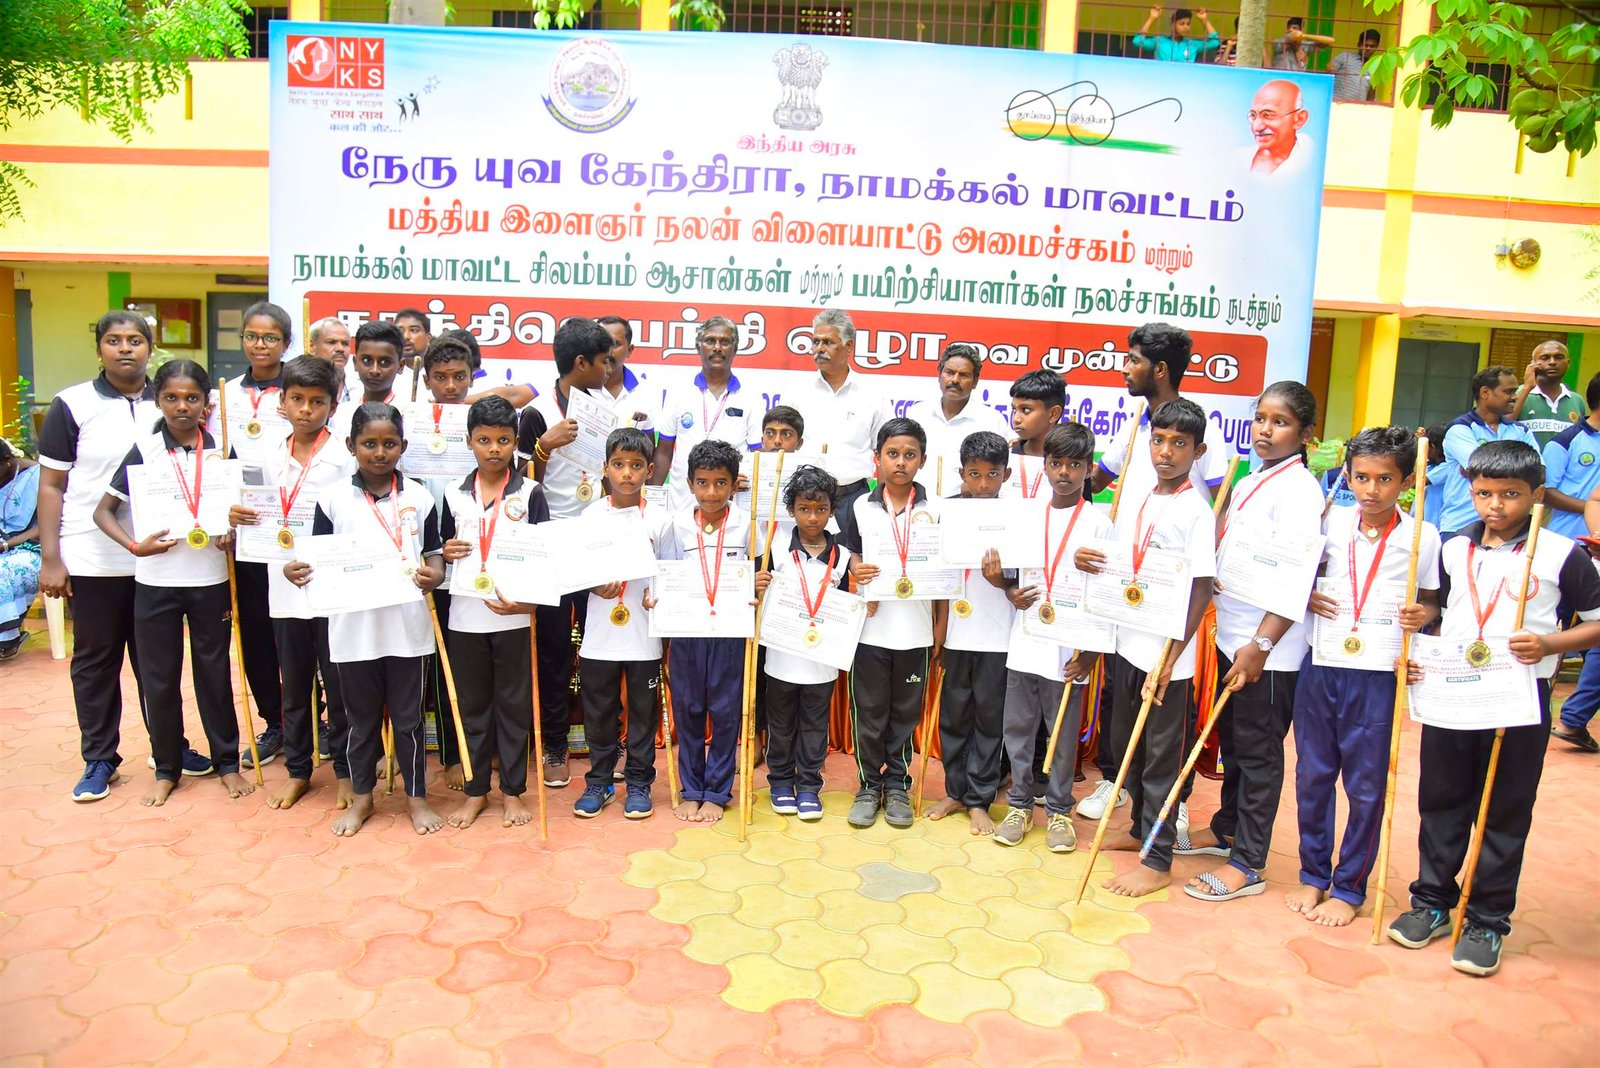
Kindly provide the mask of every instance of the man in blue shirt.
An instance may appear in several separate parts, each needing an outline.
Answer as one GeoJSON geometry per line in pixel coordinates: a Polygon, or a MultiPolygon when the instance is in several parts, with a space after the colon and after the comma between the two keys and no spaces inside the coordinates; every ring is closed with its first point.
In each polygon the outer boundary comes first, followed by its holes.
{"type": "Polygon", "coordinates": [[[1156,59],[1185,62],[1197,62],[1206,53],[1219,48],[1219,36],[1209,19],[1207,9],[1198,9],[1193,12],[1183,8],[1175,9],[1171,17],[1171,36],[1153,37],[1149,34],[1164,10],[1161,5],[1151,7],[1140,32],[1131,39],[1134,47],[1142,52],[1153,53],[1156,59]],[[1204,25],[1207,33],[1203,39],[1192,39],[1188,36],[1193,17],[1198,17],[1204,25]]]}
{"type": "Polygon", "coordinates": [[[1479,519],[1472,501],[1470,483],[1463,473],[1473,451],[1483,443],[1500,440],[1521,441],[1537,449],[1537,444],[1529,430],[1510,419],[1516,401],[1518,382],[1516,374],[1508,366],[1496,365],[1479,372],[1471,381],[1472,409],[1450,422],[1444,438],[1444,454],[1448,466],[1442,480],[1443,500],[1439,523],[1440,534],[1446,538],[1479,519]]]}
{"type": "Polygon", "coordinates": [[[1600,413],[1596,413],[1596,402],[1600,400],[1600,373],[1590,379],[1586,391],[1589,411],[1587,417],[1572,424],[1556,435],[1544,446],[1543,455],[1546,472],[1546,490],[1544,500],[1549,513],[1548,528],[1573,539],[1589,534],[1583,515],[1585,504],[1600,482],[1600,413]]]}

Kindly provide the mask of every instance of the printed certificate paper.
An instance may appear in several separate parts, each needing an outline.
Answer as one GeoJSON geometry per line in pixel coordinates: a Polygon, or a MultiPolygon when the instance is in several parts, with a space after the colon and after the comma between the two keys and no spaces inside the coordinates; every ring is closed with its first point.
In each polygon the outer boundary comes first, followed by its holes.
{"type": "Polygon", "coordinates": [[[1230,596],[1269,613],[1293,620],[1303,618],[1321,560],[1325,537],[1321,535],[1299,535],[1271,527],[1248,528],[1241,524],[1226,531],[1224,550],[1218,561],[1218,581],[1230,596]]]}
{"type": "Polygon", "coordinates": [[[242,486],[237,503],[255,511],[261,521],[254,525],[242,525],[236,528],[236,559],[244,562],[283,563],[296,559],[295,547],[302,538],[311,536],[318,495],[317,487],[303,483],[285,522],[279,486],[242,486]],[[285,548],[279,539],[286,526],[292,539],[290,548],[285,548]]]}
{"type": "Polygon", "coordinates": [[[573,441],[555,451],[588,472],[599,474],[605,467],[605,444],[610,433],[618,424],[618,416],[613,410],[591,395],[581,390],[573,390],[568,393],[567,417],[576,421],[578,427],[577,436],[573,441]]]}
{"type": "Polygon", "coordinates": [[[407,477],[424,478],[459,476],[476,471],[476,462],[468,444],[467,417],[470,406],[463,404],[435,404],[428,401],[401,405],[405,424],[407,448],[400,462],[400,469],[407,477]]]}
{"type": "Polygon", "coordinates": [[[950,568],[943,562],[941,533],[937,523],[913,523],[909,537],[905,576],[913,583],[909,597],[900,598],[895,587],[902,577],[900,556],[892,532],[886,530],[876,534],[867,534],[864,545],[864,562],[878,567],[881,573],[870,583],[859,587],[859,593],[865,600],[940,600],[960,596],[962,588],[962,568],[950,568]]]}
{"type": "MultiPolygon", "coordinates": [[[[790,517],[783,503],[784,492],[793,474],[798,468],[810,465],[826,470],[825,458],[819,454],[790,453],[784,454],[762,452],[760,461],[759,482],[751,490],[739,491],[735,496],[735,504],[749,515],[753,511],[757,522],[763,526],[771,522],[773,513],[774,489],[776,485],[777,517],[782,520],[790,517]],[[782,456],[782,476],[779,480],[779,456],[782,456]]],[[[742,462],[741,473],[749,478],[753,471],[755,453],[747,453],[742,462]]]]}
{"type": "Polygon", "coordinates": [[[529,604],[558,605],[562,591],[558,590],[543,527],[551,524],[512,523],[497,527],[489,552],[489,559],[485,568],[475,534],[475,524],[468,529],[464,538],[472,547],[472,554],[452,564],[448,591],[454,596],[463,596],[486,601],[495,599],[497,593],[504,600],[529,604]],[[486,589],[478,589],[479,575],[486,575],[493,585],[486,589]]]}
{"type": "Polygon", "coordinates": [[[310,608],[318,615],[331,615],[418,602],[423,598],[422,592],[402,569],[403,564],[392,543],[375,539],[364,539],[354,534],[311,535],[296,542],[295,558],[312,566],[312,577],[305,588],[310,608]]]}
{"type": "MultiPolygon", "coordinates": [[[[134,537],[139,540],[166,529],[169,539],[182,541],[198,523],[207,534],[215,537],[229,533],[228,509],[239,500],[242,477],[242,461],[220,459],[221,453],[208,449],[202,464],[198,517],[191,512],[173,466],[165,461],[133,465],[128,468],[130,505],[134,537]]],[[[180,461],[185,485],[193,489],[194,471],[192,457],[187,461],[180,461]]]]}
{"type": "Polygon", "coordinates": [[[939,524],[942,535],[943,561],[950,566],[980,567],[986,552],[992,548],[998,550],[1004,568],[1040,567],[1044,562],[1043,533],[1047,503],[1018,497],[983,499],[958,497],[942,501],[939,524]]]}
{"type": "Polygon", "coordinates": [[[1092,539],[1083,546],[1101,551],[1106,559],[1098,575],[1085,575],[1086,607],[1090,613],[1114,624],[1180,641],[1185,634],[1192,583],[1188,559],[1179,553],[1155,549],[1146,551],[1137,579],[1137,593],[1128,593],[1135,584],[1131,548],[1108,539],[1092,539]]]}
{"type": "MultiPolygon", "coordinates": [[[[749,638],[754,635],[754,582],[755,566],[752,561],[728,558],[723,559],[717,583],[716,607],[714,613],[708,598],[700,558],[698,554],[688,559],[661,562],[659,575],[651,583],[656,605],[650,612],[649,634],[654,637],[720,637],[749,638]]],[[[707,565],[715,569],[716,561],[708,555],[707,565]]]]}
{"type": "Polygon", "coordinates": [[[1046,640],[1077,651],[1111,652],[1115,650],[1115,626],[1087,612],[1085,605],[1085,580],[1089,577],[1065,562],[1057,572],[1050,596],[1050,602],[1053,608],[1053,620],[1047,624],[1040,617],[1046,585],[1044,573],[1040,568],[1024,569],[1018,578],[1022,587],[1037,587],[1041,597],[1023,615],[1022,628],[1025,635],[1046,640]]]}
{"type": "Polygon", "coordinates": [[[1407,687],[1411,720],[1443,729],[1476,730],[1539,724],[1541,716],[1536,687],[1536,665],[1523,665],[1509,652],[1509,637],[1487,637],[1483,639],[1490,651],[1489,660],[1479,668],[1468,663],[1468,649],[1477,639],[1414,635],[1409,658],[1423,669],[1422,681],[1407,687]]]}
{"type": "Polygon", "coordinates": [[[793,572],[776,573],[765,595],[759,644],[842,670],[849,670],[853,663],[860,635],[867,616],[865,599],[831,586],[822,598],[814,625],[805,604],[800,586],[793,572]]]}
{"type": "Polygon", "coordinates": [[[1399,624],[1398,611],[1404,600],[1405,588],[1401,584],[1375,585],[1363,604],[1361,623],[1352,642],[1353,610],[1348,583],[1324,578],[1317,581],[1317,591],[1337,601],[1338,618],[1333,621],[1311,614],[1313,663],[1319,666],[1350,668],[1392,673],[1402,648],[1403,634],[1399,624]]]}
{"type": "Polygon", "coordinates": [[[587,513],[579,517],[551,521],[535,525],[546,548],[552,580],[558,593],[563,594],[616,582],[648,578],[657,575],[658,564],[647,529],[634,511],[599,515],[587,513]]]}
{"type": "Polygon", "coordinates": [[[243,465],[255,469],[261,469],[273,462],[276,452],[292,429],[291,425],[279,412],[279,394],[275,390],[263,395],[259,407],[253,410],[247,401],[229,405],[226,429],[228,446],[243,465]]]}

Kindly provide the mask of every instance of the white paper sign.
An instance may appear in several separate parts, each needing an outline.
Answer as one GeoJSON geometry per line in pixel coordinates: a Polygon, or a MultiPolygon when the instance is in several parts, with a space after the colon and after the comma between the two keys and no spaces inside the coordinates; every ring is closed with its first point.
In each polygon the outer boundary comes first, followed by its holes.
{"type": "Polygon", "coordinates": [[[941,533],[937,524],[913,522],[908,542],[904,576],[912,581],[912,592],[902,599],[895,588],[902,577],[902,563],[893,533],[887,530],[867,534],[864,540],[863,562],[880,567],[878,578],[859,588],[859,594],[867,600],[941,600],[959,596],[962,589],[963,574],[961,568],[951,568],[943,563],[941,533]]]}
{"type": "Polygon", "coordinates": [[[558,589],[544,528],[555,524],[498,523],[485,567],[474,524],[463,539],[473,547],[470,555],[455,562],[451,567],[449,591],[453,595],[488,601],[498,596],[506,601],[545,605],[559,605],[562,591],[558,589]],[[487,589],[479,589],[478,577],[485,575],[491,584],[487,589]]]}
{"type": "Polygon", "coordinates": [[[558,593],[564,594],[617,582],[649,578],[657,574],[658,564],[648,530],[635,511],[591,514],[536,525],[547,551],[551,578],[558,593]]]}
{"type": "Polygon", "coordinates": [[[276,453],[292,429],[291,424],[279,412],[280,394],[277,389],[261,393],[259,407],[252,407],[248,400],[230,403],[226,427],[228,447],[247,468],[260,469],[272,462],[276,453]]]}
{"type": "Polygon", "coordinates": [[[1047,503],[1015,497],[989,499],[956,497],[944,501],[940,507],[939,527],[941,532],[943,561],[950,566],[980,567],[988,549],[998,549],[1002,566],[1006,568],[1040,567],[1045,561],[1043,535],[1047,503]]]}
{"type": "Polygon", "coordinates": [[[197,515],[191,511],[184,487],[193,493],[195,474],[193,456],[179,460],[183,481],[180,485],[178,472],[165,457],[156,462],[133,465],[128,468],[129,494],[134,538],[140,540],[165,529],[170,539],[183,540],[197,524],[210,536],[220,536],[230,532],[229,509],[238,499],[242,481],[242,462],[237,460],[223,460],[217,450],[207,450],[202,463],[197,515]]]}
{"type": "Polygon", "coordinates": [[[1392,672],[1402,649],[1403,633],[1399,624],[1399,610],[1405,598],[1405,587],[1399,584],[1374,585],[1363,603],[1359,628],[1355,628],[1349,584],[1322,577],[1316,584],[1318,591],[1336,602],[1338,617],[1332,620],[1311,614],[1313,663],[1321,666],[1392,672]],[[1350,642],[1353,630],[1358,641],[1350,642]]]}
{"type": "Polygon", "coordinates": [[[391,543],[374,538],[364,538],[352,533],[309,536],[297,542],[295,557],[312,566],[311,579],[305,588],[309,605],[314,613],[325,616],[412,603],[422,601],[423,593],[403,569],[406,565],[391,543]]]}
{"type": "Polygon", "coordinates": [[[1218,581],[1230,596],[1269,613],[1293,620],[1303,618],[1321,560],[1325,538],[1322,534],[1304,535],[1268,526],[1248,526],[1241,522],[1227,530],[1218,563],[1218,581]]]}
{"type": "Polygon", "coordinates": [[[652,593],[656,603],[650,614],[649,634],[653,637],[720,637],[749,638],[754,635],[754,565],[752,561],[724,558],[719,575],[715,572],[716,561],[709,557],[706,562],[713,570],[716,598],[715,608],[710,602],[699,554],[688,559],[661,562],[659,573],[652,583],[652,593]]]}
{"type": "Polygon", "coordinates": [[[1446,638],[1420,634],[1413,636],[1409,658],[1423,669],[1422,681],[1406,687],[1412,721],[1444,729],[1477,730],[1534,725],[1542,720],[1537,691],[1535,665],[1522,664],[1510,653],[1508,637],[1485,637],[1490,657],[1481,667],[1468,662],[1468,648],[1477,640],[1472,638],[1446,638]]]}
{"type": "Polygon", "coordinates": [[[470,406],[462,404],[437,404],[430,402],[417,402],[402,405],[407,447],[399,465],[402,472],[409,477],[420,479],[457,477],[472,473],[478,466],[468,444],[467,417],[470,406]]]}
{"type": "Polygon", "coordinates": [[[765,594],[761,622],[760,644],[841,670],[849,670],[853,664],[861,632],[867,617],[866,600],[830,585],[822,598],[814,621],[805,603],[800,585],[793,570],[775,574],[765,594]]]}
{"type": "Polygon", "coordinates": [[[1114,624],[1176,640],[1182,640],[1185,634],[1192,583],[1187,556],[1174,552],[1152,548],[1146,552],[1135,581],[1131,548],[1109,539],[1089,539],[1082,546],[1099,550],[1106,558],[1099,574],[1085,576],[1085,604],[1090,613],[1114,624]],[[1137,587],[1137,594],[1129,594],[1130,587],[1137,587]]]}
{"type": "Polygon", "coordinates": [[[1046,584],[1043,569],[1023,569],[1019,576],[1020,587],[1037,587],[1041,595],[1023,615],[1022,627],[1025,635],[1046,640],[1077,651],[1111,652],[1115,650],[1116,629],[1114,625],[1089,613],[1085,606],[1086,575],[1072,567],[1070,561],[1064,561],[1051,584],[1049,602],[1045,597],[1046,584]],[[1041,618],[1041,609],[1047,603],[1052,604],[1054,620],[1046,624],[1041,618]]]}

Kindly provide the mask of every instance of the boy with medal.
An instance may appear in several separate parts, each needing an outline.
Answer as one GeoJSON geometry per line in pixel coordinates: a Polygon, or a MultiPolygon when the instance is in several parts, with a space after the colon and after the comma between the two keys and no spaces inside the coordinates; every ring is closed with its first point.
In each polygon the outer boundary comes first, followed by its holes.
{"type": "MultiPolygon", "coordinates": [[[[998,554],[990,548],[979,573],[964,569],[961,595],[951,601],[945,629],[939,727],[946,796],[928,814],[934,821],[964,810],[968,814],[974,835],[992,833],[994,825],[987,812],[994,802],[1001,778],[1003,759],[1002,719],[1005,700],[1007,639],[1015,613],[1007,597],[998,554]]],[[[997,433],[977,430],[960,442],[957,455],[962,498],[997,498],[1010,476],[1007,441],[997,433]]]]}
{"type": "Polygon", "coordinates": [[[359,326],[354,336],[350,366],[361,387],[360,396],[337,408],[328,424],[333,438],[342,442],[349,438],[353,414],[362,404],[374,402],[395,404],[399,401],[394,390],[394,383],[403,366],[401,356],[404,340],[398,327],[392,322],[373,320],[359,326]]]}
{"type": "MultiPolygon", "coordinates": [[[[627,697],[627,752],[621,779],[627,783],[623,814],[626,819],[645,819],[653,813],[651,790],[655,776],[655,738],[660,715],[661,639],[651,636],[644,607],[649,581],[633,580],[606,584],[588,591],[586,624],[579,654],[580,696],[590,757],[584,792],[573,807],[579,818],[592,818],[614,799],[625,686],[627,697]]],[[[611,491],[586,510],[584,517],[610,521],[616,513],[634,512],[647,530],[658,559],[679,557],[671,510],[645,502],[642,492],[652,473],[653,446],[648,433],[633,427],[620,427],[607,436],[605,477],[611,491]]]]}
{"type": "Polygon", "coordinates": [[[1046,434],[1061,421],[1066,399],[1064,379],[1056,372],[1042,369],[1025,373],[1013,383],[1011,389],[1011,427],[1018,439],[1012,448],[1011,473],[1000,495],[1042,499],[1050,493],[1046,482],[1043,443],[1046,434]]]}
{"type": "MultiPolygon", "coordinates": [[[[1510,932],[1522,862],[1550,731],[1550,687],[1562,655],[1600,645],[1600,577],[1586,551],[1567,536],[1544,529],[1538,536],[1521,616],[1523,628],[1509,635],[1509,654],[1521,663],[1535,665],[1540,718],[1537,724],[1504,728],[1497,774],[1489,797],[1480,855],[1460,939],[1452,954],[1452,967],[1472,976],[1491,976],[1499,969],[1503,940],[1510,932]],[[1563,630],[1561,621],[1575,611],[1580,622],[1563,630]]],[[[1468,524],[1441,548],[1440,614],[1426,605],[1407,605],[1402,611],[1402,626],[1414,632],[1439,615],[1442,638],[1470,639],[1467,660],[1488,663],[1494,657],[1484,635],[1507,636],[1517,618],[1532,506],[1544,496],[1545,471],[1537,450],[1521,441],[1495,441],[1476,447],[1463,470],[1479,520],[1468,524]]],[[[1390,925],[1391,940],[1417,950],[1450,932],[1451,915],[1461,896],[1457,881],[1484,789],[1484,780],[1496,729],[1457,730],[1425,725],[1421,729],[1419,784],[1419,875],[1410,888],[1413,908],[1390,925]]],[[[1413,682],[1421,675],[1413,661],[1408,673],[1413,682]]]]}
{"type": "MultiPolygon", "coordinates": [[[[1192,711],[1195,658],[1194,637],[1210,601],[1215,570],[1215,520],[1207,501],[1191,489],[1191,471],[1205,452],[1206,414],[1196,403],[1182,398],[1161,404],[1150,415],[1148,448],[1157,484],[1136,509],[1122,508],[1116,524],[1116,540],[1132,549],[1134,573],[1128,604],[1142,603],[1139,574],[1150,548],[1181,554],[1188,559],[1191,582],[1183,639],[1172,640],[1125,625],[1117,628],[1115,655],[1109,661],[1107,676],[1112,696],[1111,734],[1101,742],[1111,746],[1114,761],[1119,766],[1128,750],[1136,715],[1147,692],[1153,697],[1147,723],[1134,751],[1127,784],[1134,815],[1130,835],[1106,848],[1140,850],[1182,765],[1192,711]]],[[[1169,885],[1176,822],[1163,822],[1147,856],[1133,869],[1102,884],[1119,896],[1142,897],[1169,885]]],[[[1078,570],[1096,574],[1106,557],[1098,550],[1084,547],[1073,554],[1078,570]]]]}
{"type": "Polygon", "coordinates": [[[915,480],[925,458],[926,436],[919,423],[898,417],[885,422],[878,432],[875,450],[878,484],[871,492],[857,496],[843,513],[839,543],[852,554],[850,571],[858,586],[873,582],[881,574],[879,566],[863,562],[865,542],[891,534],[900,562],[893,598],[878,601],[863,629],[851,681],[855,717],[858,790],[847,818],[850,825],[862,829],[876,823],[880,807],[891,827],[910,828],[914,818],[909,793],[913,733],[921,720],[925,684],[932,652],[937,652],[933,617],[944,614],[944,602],[910,599],[915,587],[906,570],[911,530],[917,524],[937,521],[936,504],[915,480]]]}
{"type": "MultiPolygon", "coordinates": [[[[478,470],[444,489],[441,529],[444,561],[456,567],[478,567],[472,589],[485,597],[459,596],[452,599],[446,639],[474,778],[465,782],[465,799],[446,822],[461,829],[470,826],[487,805],[492,756],[497,757],[504,806],[503,827],[522,826],[532,817],[522,798],[527,786],[528,750],[532,713],[531,653],[527,627],[534,606],[503,599],[488,564],[499,523],[542,523],[550,518],[542,487],[515,469],[517,412],[507,400],[493,395],[473,402],[467,416],[468,439],[478,470]]],[[[438,735],[454,734],[441,717],[438,735]]],[[[430,347],[429,355],[450,340],[442,337],[430,347]]]]}

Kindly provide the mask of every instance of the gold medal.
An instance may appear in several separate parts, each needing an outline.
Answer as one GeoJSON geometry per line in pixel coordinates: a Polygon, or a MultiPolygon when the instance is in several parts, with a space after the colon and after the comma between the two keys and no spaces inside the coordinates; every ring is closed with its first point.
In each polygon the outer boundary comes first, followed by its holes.
{"type": "Polygon", "coordinates": [[[201,528],[197,526],[187,534],[187,544],[192,548],[197,550],[206,548],[210,541],[210,536],[201,528]]]}
{"type": "Polygon", "coordinates": [[[585,477],[577,487],[575,493],[576,498],[581,502],[588,503],[594,498],[594,487],[585,477]]]}
{"type": "Polygon", "coordinates": [[[1483,668],[1491,661],[1492,657],[1491,649],[1485,641],[1480,639],[1469,644],[1466,650],[1466,658],[1469,665],[1475,668],[1483,668]]]}
{"type": "Polygon", "coordinates": [[[803,642],[806,647],[813,648],[821,644],[822,637],[818,628],[814,624],[806,629],[803,635],[803,642]]]}
{"type": "Polygon", "coordinates": [[[294,548],[295,540],[293,532],[286,525],[279,530],[276,538],[278,546],[285,551],[289,551],[294,548]]]}
{"type": "Polygon", "coordinates": [[[447,441],[445,437],[442,433],[436,433],[430,436],[427,446],[427,450],[434,455],[441,455],[447,451],[447,441]]]}
{"type": "Polygon", "coordinates": [[[263,430],[263,424],[257,420],[252,419],[245,424],[245,431],[248,438],[255,439],[261,437],[263,430]]]}
{"type": "Polygon", "coordinates": [[[910,598],[914,591],[914,584],[907,576],[903,576],[895,583],[894,590],[898,598],[902,599],[906,599],[910,598]]]}
{"type": "Polygon", "coordinates": [[[609,617],[612,624],[619,627],[626,626],[631,618],[631,613],[629,609],[626,605],[619,603],[609,612],[609,617]]]}
{"type": "Polygon", "coordinates": [[[494,590],[495,584],[492,577],[485,572],[480,574],[474,579],[473,586],[474,590],[480,593],[489,593],[494,590]]]}
{"type": "Polygon", "coordinates": [[[1142,590],[1136,583],[1131,583],[1124,589],[1124,598],[1126,603],[1130,606],[1137,607],[1142,604],[1144,597],[1142,590]]]}
{"type": "Polygon", "coordinates": [[[952,606],[952,610],[957,617],[965,619],[971,616],[972,612],[972,606],[970,602],[963,598],[955,601],[952,606]]]}
{"type": "Polygon", "coordinates": [[[407,580],[414,580],[415,576],[419,570],[417,566],[406,562],[402,562],[399,567],[400,574],[407,580]]]}
{"type": "Polygon", "coordinates": [[[1364,647],[1364,642],[1357,634],[1351,633],[1342,641],[1342,647],[1345,653],[1352,656],[1356,656],[1360,655],[1364,647]]]}
{"type": "Polygon", "coordinates": [[[1039,606],[1038,617],[1041,622],[1049,626],[1054,623],[1057,615],[1055,607],[1052,603],[1047,601],[1039,606]]]}

